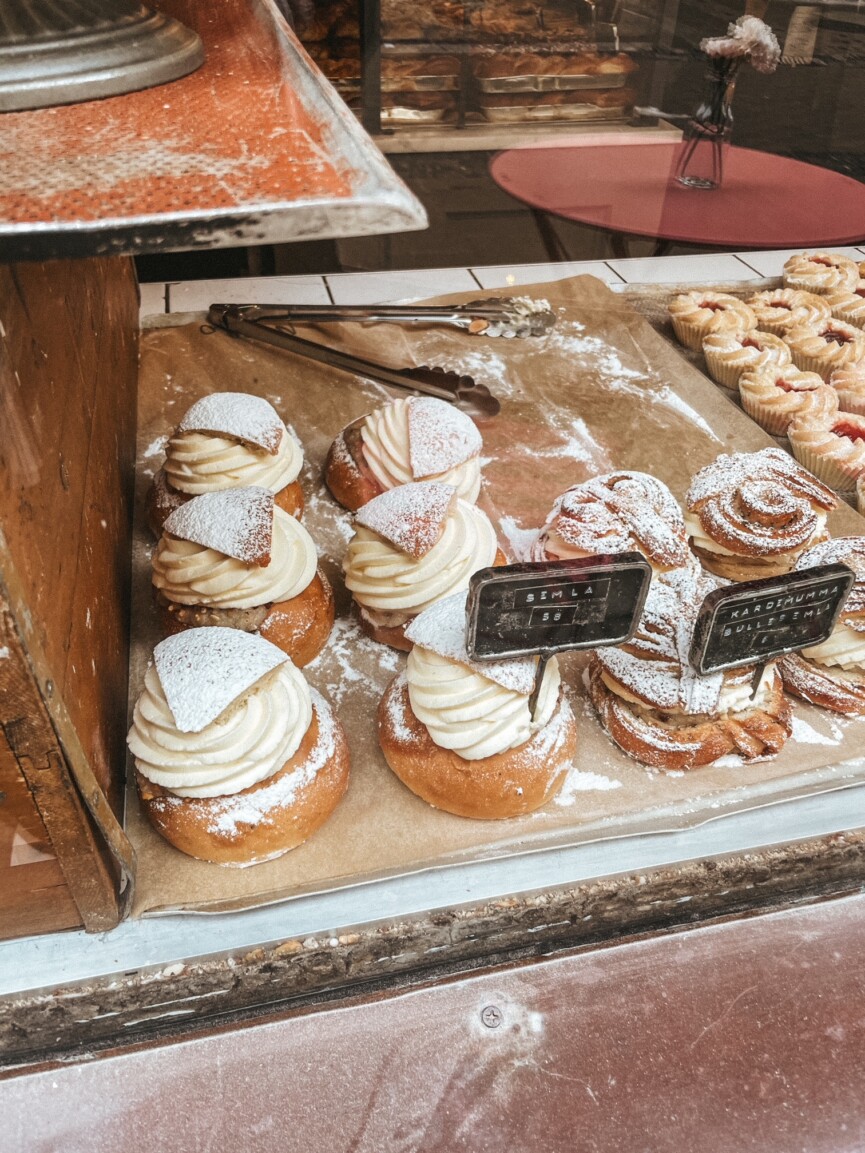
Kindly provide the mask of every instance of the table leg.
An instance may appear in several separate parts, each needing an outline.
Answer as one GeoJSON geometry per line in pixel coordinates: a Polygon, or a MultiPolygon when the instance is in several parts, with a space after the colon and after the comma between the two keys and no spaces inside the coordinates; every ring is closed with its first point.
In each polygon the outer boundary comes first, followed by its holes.
{"type": "Polygon", "coordinates": [[[531,210],[534,221],[545,251],[549,259],[554,262],[567,262],[572,258],[565,248],[553,226],[549,215],[540,209],[532,208],[531,210]]]}

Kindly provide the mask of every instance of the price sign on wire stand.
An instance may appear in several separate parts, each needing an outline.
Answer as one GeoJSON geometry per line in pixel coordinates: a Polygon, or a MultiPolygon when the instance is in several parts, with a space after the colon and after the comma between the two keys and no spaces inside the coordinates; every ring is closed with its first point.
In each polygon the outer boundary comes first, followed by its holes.
{"type": "Polygon", "coordinates": [[[640,619],[651,579],[651,567],[641,554],[633,552],[569,560],[517,564],[480,570],[471,577],[467,605],[467,627],[466,646],[469,657],[479,661],[539,654],[540,658],[530,705],[533,713],[547,661],[558,651],[599,647],[624,643],[632,636],[640,619]]]}
{"type": "Polygon", "coordinates": [[[817,645],[828,639],[855,578],[853,571],[842,563],[830,563],[775,577],[723,587],[708,594],[699,610],[690,653],[690,664],[702,675],[755,664],[754,691],[759,683],[765,665],[772,659],[797,650],[817,645]]]}

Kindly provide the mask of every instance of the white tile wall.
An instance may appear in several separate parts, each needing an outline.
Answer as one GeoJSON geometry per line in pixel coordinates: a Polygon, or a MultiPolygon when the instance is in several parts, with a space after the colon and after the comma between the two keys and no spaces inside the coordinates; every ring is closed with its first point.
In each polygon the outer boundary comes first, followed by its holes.
{"type": "Polygon", "coordinates": [[[140,306],[139,315],[142,320],[146,317],[154,315],[163,314],[167,311],[166,304],[166,285],[162,283],[146,283],[140,285],[140,306]]]}
{"type": "Polygon", "coordinates": [[[689,282],[707,284],[738,280],[759,279],[759,275],[733,254],[702,254],[696,255],[618,259],[608,261],[610,268],[628,283],[670,283],[689,282]]]}
{"type": "Polygon", "coordinates": [[[275,277],[243,278],[181,282],[169,285],[169,312],[181,312],[204,311],[213,303],[310,304],[330,304],[330,299],[323,278],[319,276],[299,276],[295,277],[275,277]]]}
{"type": "MultiPolygon", "coordinates": [[[[762,276],[767,277],[781,276],[783,269],[783,265],[790,256],[803,251],[802,247],[795,249],[745,252],[739,254],[739,258],[762,276]]],[[[831,246],[830,251],[846,254],[857,260],[861,260],[861,251],[854,247],[839,247],[831,246]]]]}
{"type": "Polygon", "coordinates": [[[587,262],[568,262],[552,264],[532,264],[473,267],[469,270],[483,288],[488,289],[507,287],[513,285],[549,282],[583,274],[593,275],[609,283],[620,283],[620,277],[603,261],[591,261],[587,262]]]}
{"type": "Polygon", "coordinates": [[[467,268],[445,268],[386,272],[329,275],[325,278],[335,303],[348,304],[383,303],[389,301],[420,299],[450,293],[476,290],[480,286],[467,268]]]}

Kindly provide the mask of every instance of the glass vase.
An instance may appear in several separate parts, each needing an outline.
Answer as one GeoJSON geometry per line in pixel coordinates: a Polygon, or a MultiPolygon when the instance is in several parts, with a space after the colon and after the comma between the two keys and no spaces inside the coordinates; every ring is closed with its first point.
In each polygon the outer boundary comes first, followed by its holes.
{"type": "Polygon", "coordinates": [[[735,85],[735,63],[727,60],[714,62],[709,78],[711,82],[708,98],[702,103],[684,129],[682,146],[675,174],[676,180],[685,187],[710,190],[719,188],[723,182],[725,156],[730,144],[733,123],[732,98],[735,85]]]}

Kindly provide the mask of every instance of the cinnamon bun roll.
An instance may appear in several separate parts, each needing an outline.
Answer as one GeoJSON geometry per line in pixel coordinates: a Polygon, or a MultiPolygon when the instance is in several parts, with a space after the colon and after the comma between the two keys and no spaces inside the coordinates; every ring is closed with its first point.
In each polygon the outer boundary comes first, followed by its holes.
{"type": "Polygon", "coordinates": [[[835,494],[779,448],[767,448],[755,453],[723,454],[696,474],[687,495],[685,521],[693,550],[707,570],[733,581],[743,581],[790,572],[803,550],[827,537],[827,514],[838,504],[835,494]]]}
{"type": "Polygon", "coordinates": [[[806,551],[797,562],[797,570],[829,563],[843,563],[855,572],[855,581],[830,637],[821,644],[780,658],[779,667],[786,690],[814,704],[845,715],[865,715],[865,537],[842,537],[823,542],[806,551]]]}
{"type": "Polygon", "coordinates": [[[686,770],[709,764],[732,752],[747,761],[773,756],[783,747],[791,730],[791,710],[784,696],[781,679],[773,665],[766,665],[756,690],[752,692],[753,667],[700,676],[689,665],[690,644],[698,610],[706,595],[718,585],[713,578],[694,569],[680,569],[665,582],[653,582],[637,633],[626,645],[594,651],[589,668],[589,695],[606,730],[624,752],[646,765],[663,770],[686,770]]]}

